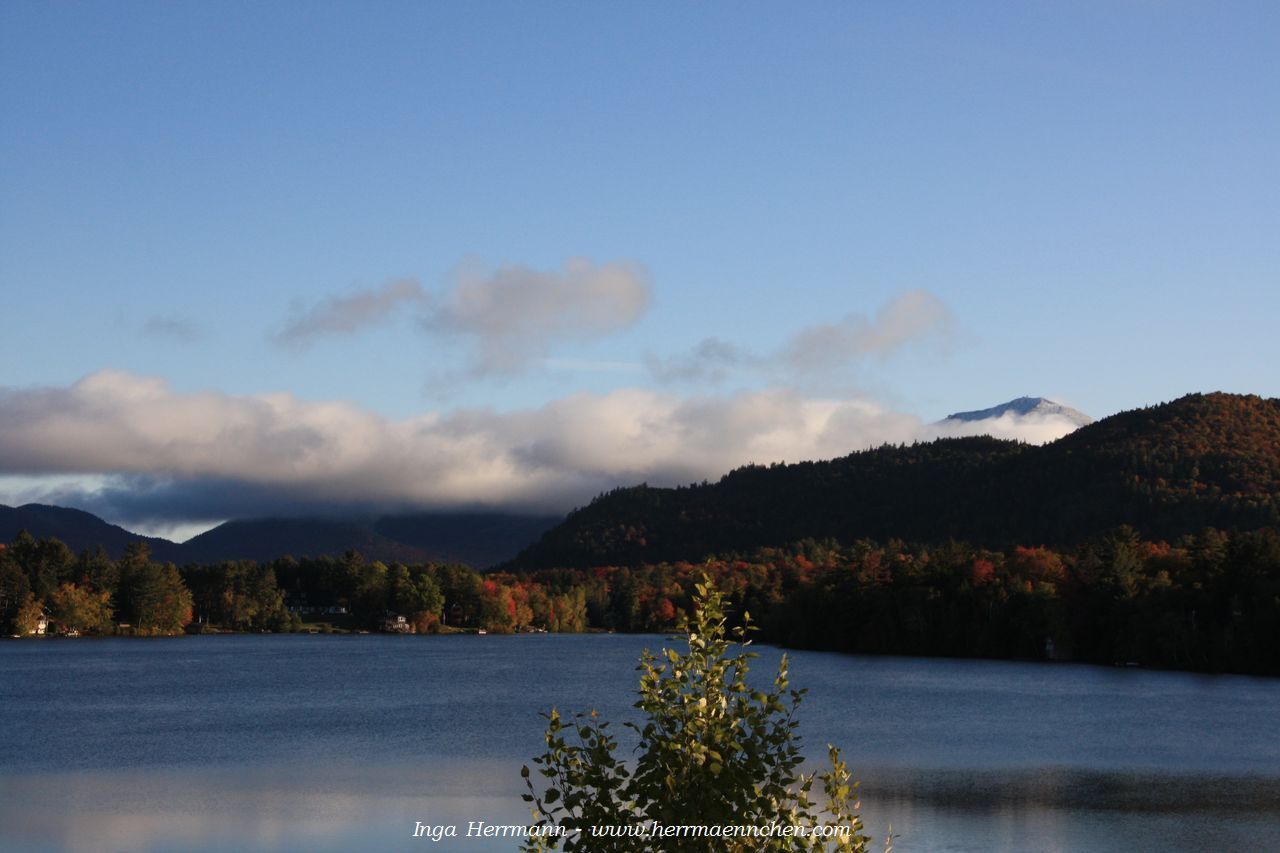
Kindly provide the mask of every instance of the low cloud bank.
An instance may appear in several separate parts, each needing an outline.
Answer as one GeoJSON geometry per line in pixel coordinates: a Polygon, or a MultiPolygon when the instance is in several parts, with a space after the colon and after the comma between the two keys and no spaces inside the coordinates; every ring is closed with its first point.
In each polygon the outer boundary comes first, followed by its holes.
{"type": "Polygon", "coordinates": [[[997,438],[1022,441],[1032,444],[1043,444],[1060,438],[1080,427],[1065,415],[1031,413],[1024,415],[1005,413],[1000,416],[974,421],[958,421],[946,420],[922,426],[918,433],[917,440],[976,435],[989,435],[997,438]]]}
{"type": "Polygon", "coordinates": [[[83,507],[122,523],[151,523],[308,512],[473,507],[562,512],[610,488],[642,482],[668,486],[714,478],[742,464],[831,458],[878,444],[985,433],[1042,443],[1074,429],[1066,419],[1005,417],[990,421],[928,424],[870,401],[811,398],[777,389],[722,396],[684,397],[640,388],[572,395],[533,409],[503,413],[480,409],[435,412],[400,420],[387,419],[343,402],[310,402],[283,393],[239,397],[212,392],[180,395],[162,380],[116,371],[101,371],[65,388],[0,389],[0,476],[97,475],[98,487],[77,492],[62,486],[45,499],[83,507]]]}

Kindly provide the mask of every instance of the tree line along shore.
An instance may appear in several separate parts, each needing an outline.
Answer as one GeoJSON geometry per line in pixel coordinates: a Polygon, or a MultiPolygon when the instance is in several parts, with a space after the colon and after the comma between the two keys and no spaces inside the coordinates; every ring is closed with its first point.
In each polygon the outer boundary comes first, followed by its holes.
{"type": "Polygon", "coordinates": [[[648,632],[669,630],[690,610],[694,585],[706,575],[726,594],[731,621],[750,611],[764,641],[792,647],[861,653],[1055,660],[1280,675],[1280,534],[1271,528],[1231,533],[1209,528],[1170,542],[1148,540],[1122,526],[1068,550],[1024,545],[996,551],[955,541],[919,546],[897,540],[848,542],[801,540],[786,547],[710,556],[702,560],[481,573],[463,565],[382,563],[350,551],[343,556],[177,565],[152,560],[145,542],[132,545],[116,560],[99,547],[76,554],[59,541],[20,534],[0,551],[0,629],[6,635],[169,635],[206,632],[373,631],[426,634],[457,631],[648,632]]]}

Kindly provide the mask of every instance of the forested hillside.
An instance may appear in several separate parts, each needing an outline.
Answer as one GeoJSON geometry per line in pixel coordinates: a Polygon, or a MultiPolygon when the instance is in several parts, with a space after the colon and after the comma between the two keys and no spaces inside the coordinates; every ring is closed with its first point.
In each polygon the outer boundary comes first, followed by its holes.
{"type": "Polygon", "coordinates": [[[74,552],[102,547],[110,558],[120,558],[132,542],[145,541],[153,557],[181,564],[242,560],[268,561],[281,556],[340,556],[354,549],[369,559],[410,563],[459,562],[483,569],[509,559],[562,518],[558,516],[531,516],[492,511],[448,511],[347,518],[337,517],[267,518],[228,521],[183,543],[139,535],[80,510],[49,505],[29,504],[14,508],[0,505],[0,542],[9,541],[23,530],[35,537],[58,539],[74,552]]]}
{"type": "MultiPolygon", "coordinates": [[[[384,562],[351,550],[340,556],[161,562],[139,541],[114,560],[103,547],[74,551],[55,539],[21,533],[0,551],[0,630],[14,634],[152,634],[194,630],[297,630],[317,621],[339,630],[669,631],[690,605],[690,589],[705,574],[730,594],[735,620],[749,610],[763,629],[763,638],[788,645],[856,652],[1052,659],[1280,674],[1280,402],[1215,393],[1116,415],[1042,448],[979,437],[875,449],[828,462],[740,468],[717,483],[680,489],[630,488],[606,495],[546,534],[512,569],[482,574],[466,566],[413,561],[411,549],[384,562]]],[[[296,534],[297,547],[330,547],[352,534],[327,542],[305,524],[270,528],[271,535],[296,534]]],[[[418,534],[434,542],[445,533],[408,519],[381,529],[402,541],[418,534]]],[[[512,529],[507,522],[494,522],[493,536],[512,529]]]]}
{"type": "Polygon", "coordinates": [[[40,504],[28,504],[18,507],[0,506],[0,541],[9,542],[23,530],[36,538],[56,538],[74,550],[101,547],[114,557],[122,555],[130,544],[140,541],[146,542],[151,552],[159,559],[174,560],[181,559],[181,546],[165,539],[144,536],[109,523],[90,513],[78,509],[40,504]]]}
{"type": "Polygon", "coordinates": [[[667,631],[690,609],[693,587],[708,574],[730,596],[732,621],[750,611],[766,640],[794,646],[852,652],[1068,660],[1280,675],[1280,535],[1271,530],[1227,534],[1209,529],[1171,543],[1145,541],[1122,527],[1070,551],[1017,546],[1001,552],[953,542],[937,547],[863,540],[845,544],[810,540],[700,561],[601,568],[482,574],[463,566],[367,562],[361,555],[186,565],[154,562],[141,542],[113,562],[100,550],[73,555],[62,543],[21,535],[0,552],[0,631],[20,635],[39,633],[42,618],[48,634],[151,634],[214,630],[263,631],[320,630],[429,632],[483,629],[491,634],[527,631],[667,631]]]}
{"type": "Polygon", "coordinates": [[[908,446],[883,446],[830,461],[740,468],[714,483],[671,489],[642,486],[615,490],[574,513],[516,558],[512,568],[581,567],[699,559],[703,555],[782,546],[801,539],[899,539],[932,544],[957,539],[996,549],[1029,542],[1068,548],[1122,524],[1149,538],[1171,539],[1209,527],[1245,530],[1280,524],[1280,400],[1217,393],[1190,395],[1170,403],[1114,415],[1041,447],[984,437],[948,439],[908,446]]]}

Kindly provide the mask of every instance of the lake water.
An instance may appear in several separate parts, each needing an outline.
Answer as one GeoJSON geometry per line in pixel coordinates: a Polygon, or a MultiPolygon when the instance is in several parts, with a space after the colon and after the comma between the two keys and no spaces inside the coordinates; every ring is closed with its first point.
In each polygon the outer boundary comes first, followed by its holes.
{"type": "MultiPolygon", "coordinates": [[[[418,637],[301,635],[0,642],[0,850],[504,850],[516,845],[483,840],[410,838],[414,824],[527,823],[518,768],[541,751],[545,709],[598,710],[610,720],[631,719],[640,650],[672,644],[659,636],[558,635],[418,637]]],[[[873,835],[882,837],[891,822],[897,851],[1280,850],[1280,680],[1042,664],[850,656],[804,652],[791,654],[793,685],[810,688],[800,712],[806,745],[819,758],[827,741],[840,745],[863,788],[863,815],[873,835]]],[[[765,647],[755,672],[770,678],[781,652],[765,647]]]]}

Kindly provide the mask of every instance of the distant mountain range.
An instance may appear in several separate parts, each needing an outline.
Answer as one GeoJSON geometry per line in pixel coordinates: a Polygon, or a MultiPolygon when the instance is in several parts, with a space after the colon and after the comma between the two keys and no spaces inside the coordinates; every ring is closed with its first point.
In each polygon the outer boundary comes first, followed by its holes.
{"type": "Polygon", "coordinates": [[[229,521],[182,544],[133,533],[81,510],[35,504],[13,508],[0,505],[0,542],[9,542],[23,528],[37,538],[58,538],[76,552],[101,545],[114,557],[118,557],[129,543],[141,540],[148,543],[156,559],[181,563],[246,559],[264,561],[285,555],[302,556],[340,555],[355,548],[367,559],[410,563],[435,562],[461,562],[481,569],[510,558],[560,520],[562,516],[531,516],[478,512],[391,515],[368,519],[284,518],[229,521]]]}
{"type": "Polygon", "coordinates": [[[102,545],[113,558],[119,557],[128,544],[143,540],[149,545],[155,558],[162,561],[179,560],[182,546],[162,538],[144,536],[105,521],[95,515],[78,509],[38,504],[27,504],[16,508],[0,505],[0,542],[9,543],[23,529],[38,539],[56,538],[77,552],[102,545]]]}
{"type": "Polygon", "coordinates": [[[23,528],[38,538],[58,538],[76,551],[101,545],[117,557],[131,541],[146,540],[156,558],[180,563],[332,555],[356,548],[369,560],[462,562],[480,568],[502,564],[512,568],[581,567],[686,560],[814,539],[900,538],[927,543],[956,539],[993,547],[1021,544],[1069,545],[1124,523],[1152,538],[1171,538],[1206,527],[1249,529],[1280,524],[1280,400],[1220,393],[1189,396],[1167,404],[1118,414],[1099,421],[1042,397],[1023,397],[994,408],[953,414],[946,420],[971,422],[1003,417],[1061,416],[1082,427],[1042,447],[982,436],[866,450],[828,461],[740,468],[711,484],[675,488],[621,487],[565,517],[476,512],[420,513],[365,518],[275,518],[230,521],[181,544],[136,534],[80,510],[35,504],[0,508],[0,542],[8,542],[23,528]]]}
{"type": "MultiPolygon", "coordinates": [[[[137,534],[79,509],[29,503],[16,508],[0,505],[0,542],[8,542],[23,528],[37,538],[57,538],[76,551],[101,545],[114,557],[118,557],[130,542],[146,541],[156,559],[180,563],[246,559],[265,561],[284,555],[305,556],[340,555],[353,548],[369,559],[410,563],[430,561],[461,562],[481,569],[509,560],[562,520],[563,516],[534,516],[477,512],[425,513],[381,516],[376,518],[267,518],[229,521],[182,543],[137,534]]],[[[953,414],[947,420],[981,420],[1010,414],[1015,418],[1042,415],[1063,415],[1074,423],[1089,423],[1089,417],[1043,398],[1022,397],[991,409],[953,414]]]]}
{"type": "MultiPolygon", "coordinates": [[[[781,547],[806,539],[843,541],[900,539],[941,545],[953,539],[996,548],[1021,545],[1070,546],[1124,524],[1151,538],[1171,539],[1206,527],[1248,529],[1280,525],[1280,400],[1217,393],[1190,395],[1162,405],[1121,413],[1084,426],[1057,440],[1040,446],[982,436],[876,448],[829,461],[740,468],[715,483],[672,489],[643,486],[615,490],[572,514],[517,557],[509,568],[583,567],[700,560],[708,554],[744,554],[762,547],[781,547]]],[[[983,419],[1003,412],[1072,411],[1038,398],[1024,398],[994,409],[951,416],[962,420],[983,419]]]]}
{"type": "Polygon", "coordinates": [[[1006,403],[986,409],[954,413],[948,416],[944,421],[962,421],[969,422],[986,420],[1010,416],[1017,418],[1039,417],[1044,418],[1056,417],[1062,418],[1079,427],[1093,423],[1093,418],[1077,410],[1042,397],[1020,397],[1006,403]]]}

